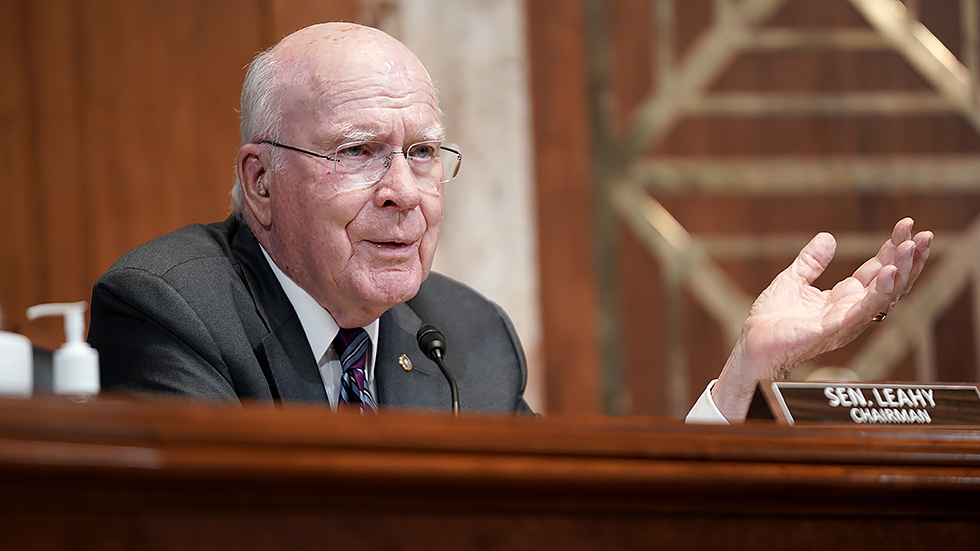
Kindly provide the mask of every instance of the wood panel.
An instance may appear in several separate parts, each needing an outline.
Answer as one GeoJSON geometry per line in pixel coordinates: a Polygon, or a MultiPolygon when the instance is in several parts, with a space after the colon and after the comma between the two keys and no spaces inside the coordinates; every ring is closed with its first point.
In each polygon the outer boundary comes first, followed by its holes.
{"type": "Polygon", "coordinates": [[[61,325],[55,320],[27,322],[23,313],[29,305],[44,302],[88,300],[94,280],[129,248],[187,224],[220,220],[227,215],[238,139],[237,105],[246,65],[258,51],[301,26],[330,19],[355,20],[359,14],[359,2],[291,0],[193,0],[126,2],[111,0],[12,0],[0,2],[0,102],[0,161],[8,171],[0,186],[6,198],[0,205],[0,301],[12,328],[49,347],[62,342],[61,325]]]}
{"type": "Polygon", "coordinates": [[[601,376],[599,371],[598,306],[595,265],[595,221],[593,193],[585,34],[585,9],[583,3],[551,0],[527,2],[529,60],[532,101],[539,259],[541,275],[541,299],[545,370],[545,401],[550,412],[596,413],[602,410],[601,376]]]}
{"type": "Polygon", "coordinates": [[[319,549],[333,544],[368,549],[708,549],[917,547],[938,544],[944,549],[975,549],[980,542],[980,433],[974,429],[814,427],[796,428],[759,424],[730,427],[686,426],[673,421],[644,418],[462,416],[387,413],[378,416],[338,413],[307,406],[279,409],[163,400],[126,401],[105,397],[87,404],[55,399],[0,401],[0,547],[15,549],[319,549]]]}

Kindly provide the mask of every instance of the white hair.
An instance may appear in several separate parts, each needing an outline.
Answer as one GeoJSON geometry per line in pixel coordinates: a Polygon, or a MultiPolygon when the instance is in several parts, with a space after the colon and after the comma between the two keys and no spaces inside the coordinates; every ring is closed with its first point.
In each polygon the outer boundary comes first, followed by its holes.
{"type": "MultiPolygon", "coordinates": [[[[242,88],[240,103],[240,145],[257,142],[263,139],[277,140],[282,121],[282,97],[283,87],[280,79],[282,72],[279,61],[275,58],[271,48],[259,53],[249,65],[242,88]]],[[[236,213],[241,210],[244,200],[242,185],[236,168],[235,182],[231,194],[232,198],[231,211],[236,213]]],[[[276,147],[272,149],[272,169],[278,168],[283,155],[276,147]]]]}

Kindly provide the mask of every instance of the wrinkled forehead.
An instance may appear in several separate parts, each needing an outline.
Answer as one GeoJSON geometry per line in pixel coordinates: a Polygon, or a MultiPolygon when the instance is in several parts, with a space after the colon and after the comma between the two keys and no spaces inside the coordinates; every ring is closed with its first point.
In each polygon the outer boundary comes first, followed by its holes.
{"type": "Polygon", "coordinates": [[[379,31],[358,26],[349,32],[327,32],[304,37],[286,44],[282,60],[283,107],[284,123],[302,123],[313,126],[325,123],[348,125],[361,116],[396,117],[405,124],[424,126],[438,125],[440,121],[437,94],[429,76],[419,60],[400,42],[379,31]]]}

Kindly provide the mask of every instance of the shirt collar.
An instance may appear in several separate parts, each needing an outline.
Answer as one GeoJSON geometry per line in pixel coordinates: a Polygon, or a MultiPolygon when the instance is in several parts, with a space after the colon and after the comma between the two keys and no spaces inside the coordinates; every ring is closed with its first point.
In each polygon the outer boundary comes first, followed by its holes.
{"type": "MultiPolygon", "coordinates": [[[[285,274],[279,268],[260,244],[260,249],[283,289],[298,317],[305,332],[315,359],[318,363],[329,347],[339,331],[339,326],[326,309],[321,306],[312,296],[285,274]]],[[[379,320],[377,319],[363,327],[370,337],[371,349],[372,353],[368,362],[368,377],[373,381],[374,360],[377,356],[377,349],[379,320]]]]}

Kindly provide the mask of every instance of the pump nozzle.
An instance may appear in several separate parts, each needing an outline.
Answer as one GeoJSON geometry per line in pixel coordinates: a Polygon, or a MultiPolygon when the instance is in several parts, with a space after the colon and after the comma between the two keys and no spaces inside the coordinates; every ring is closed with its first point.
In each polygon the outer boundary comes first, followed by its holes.
{"type": "Polygon", "coordinates": [[[54,303],[32,306],[27,311],[27,317],[32,320],[39,317],[60,315],[64,316],[65,344],[53,354],[53,383],[54,391],[59,394],[90,395],[98,394],[100,389],[99,374],[99,359],[97,351],[84,341],[85,324],[83,315],[88,306],[85,300],[74,303],[54,303]]]}
{"type": "Polygon", "coordinates": [[[64,329],[67,343],[76,343],[83,342],[84,324],[84,320],[83,315],[87,308],[87,302],[82,301],[73,303],[53,303],[36,305],[29,308],[26,313],[29,320],[33,320],[39,317],[53,316],[60,315],[64,316],[64,329]]]}

